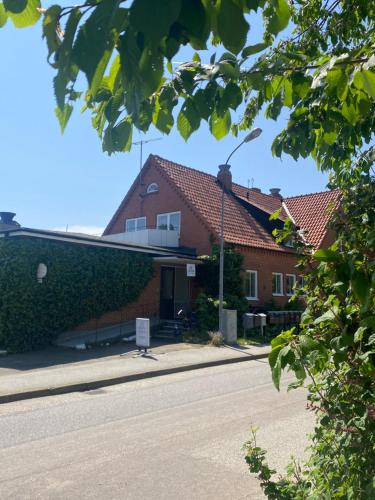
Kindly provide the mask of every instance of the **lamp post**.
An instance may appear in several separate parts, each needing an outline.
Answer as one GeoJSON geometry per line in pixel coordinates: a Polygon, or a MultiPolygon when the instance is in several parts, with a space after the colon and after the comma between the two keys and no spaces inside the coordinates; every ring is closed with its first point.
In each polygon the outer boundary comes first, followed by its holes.
{"type": "MultiPolygon", "coordinates": [[[[221,215],[220,238],[220,250],[219,273],[219,331],[223,336],[223,305],[224,283],[224,202],[225,188],[222,182],[221,205],[221,215]]],[[[219,170],[223,171],[228,170],[229,172],[230,166],[228,163],[233,154],[245,143],[247,143],[259,137],[263,130],[259,128],[254,128],[244,139],[230,154],[227,159],[225,164],[219,166],[219,170]]]]}

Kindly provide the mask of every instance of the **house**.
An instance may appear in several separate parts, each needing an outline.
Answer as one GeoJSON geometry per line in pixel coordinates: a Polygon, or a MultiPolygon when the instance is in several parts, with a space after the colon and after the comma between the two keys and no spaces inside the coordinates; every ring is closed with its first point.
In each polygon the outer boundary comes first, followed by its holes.
{"type": "MultiPolygon", "coordinates": [[[[209,255],[212,251],[212,244],[219,241],[220,229],[220,213],[222,186],[224,190],[225,222],[224,240],[226,245],[234,248],[243,255],[243,267],[245,292],[251,308],[258,308],[272,301],[279,306],[285,305],[291,295],[298,276],[296,269],[296,255],[292,244],[278,244],[272,234],[273,228],[281,228],[286,218],[290,218],[303,232],[306,241],[316,248],[328,246],[332,241],[333,236],[327,225],[333,210],[337,208],[341,193],[337,190],[283,198],[278,188],[270,189],[270,194],[263,193],[259,188],[247,188],[233,182],[229,168],[221,168],[217,177],[195,169],[180,165],[151,154],[104,231],[103,237],[137,243],[150,244],[199,255],[209,255]],[[279,219],[273,221],[269,220],[270,215],[280,209],[279,219]]],[[[161,264],[153,289],[138,299],[146,303],[152,303],[158,310],[161,318],[173,318],[181,307],[189,309],[192,291],[184,266],[177,262],[172,264],[170,260],[161,264]]]]}

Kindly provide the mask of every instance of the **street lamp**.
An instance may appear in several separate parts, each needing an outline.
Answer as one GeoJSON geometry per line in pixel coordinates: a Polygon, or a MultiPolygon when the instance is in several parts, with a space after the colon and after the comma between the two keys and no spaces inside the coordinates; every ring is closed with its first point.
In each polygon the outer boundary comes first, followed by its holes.
{"type": "MultiPolygon", "coordinates": [[[[219,274],[219,332],[223,335],[223,303],[224,281],[224,200],[225,188],[222,182],[221,210],[221,217],[220,240],[220,251],[219,274]]],[[[230,167],[228,163],[233,154],[245,143],[247,143],[255,139],[260,136],[262,132],[262,128],[256,128],[251,131],[237,147],[231,152],[226,161],[226,163],[219,166],[219,171],[229,171],[230,167]]]]}

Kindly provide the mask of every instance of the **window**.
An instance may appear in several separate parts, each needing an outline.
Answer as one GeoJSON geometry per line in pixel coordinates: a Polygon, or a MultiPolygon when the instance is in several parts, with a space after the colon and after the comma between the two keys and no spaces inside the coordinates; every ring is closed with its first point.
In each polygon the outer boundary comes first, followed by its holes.
{"type": "Polygon", "coordinates": [[[125,230],[127,232],[133,232],[141,230],[146,229],[146,217],[140,217],[138,218],[127,219],[126,221],[125,230]]]}
{"type": "Polygon", "coordinates": [[[281,273],[272,273],[272,294],[275,296],[282,296],[283,294],[283,274],[281,273]]]}
{"type": "Polygon", "coordinates": [[[245,287],[246,285],[245,293],[248,300],[258,300],[258,286],[257,271],[251,270],[247,270],[246,272],[245,287]]]}
{"type": "Polygon", "coordinates": [[[172,213],[158,214],[157,217],[157,228],[159,229],[170,230],[174,230],[180,232],[180,228],[181,214],[180,212],[174,212],[172,213]]]}
{"type": "Polygon", "coordinates": [[[289,297],[290,296],[294,295],[295,292],[294,289],[296,282],[296,275],[292,274],[286,274],[286,293],[289,297]]]}
{"type": "Polygon", "coordinates": [[[294,239],[293,237],[289,237],[284,240],[284,245],[287,247],[293,248],[294,246],[294,239]]]}
{"type": "Polygon", "coordinates": [[[158,184],[156,183],[150,183],[147,188],[147,192],[148,194],[157,192],[159,191],[158,184]]]}

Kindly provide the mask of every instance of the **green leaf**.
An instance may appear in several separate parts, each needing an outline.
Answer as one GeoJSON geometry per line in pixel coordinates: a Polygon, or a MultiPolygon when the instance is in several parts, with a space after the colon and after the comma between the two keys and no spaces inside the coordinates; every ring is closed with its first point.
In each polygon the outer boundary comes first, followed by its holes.
{"type": "Polygon", "coordinates": [[[218,140],[222,139],[223,137],[227,135],[230,129],[231,123],[231,116],[228,110],[222,114],[218,115],[216,111],[214,110],[210,118],[209,122],[210,130],[214,137],[218,140]]]}
{"type": "Polygon", "coordinates": [[[320,345],[318,341],[307,335],[301,335],[299,336],[299,340],[301,351],[303,356],[305,356],[311,352],[320,349],[320,345]]]}
{"type": "Polygon", "coordinates": [[[261,43],[256,43],[258,44],[248,46],[243,49],[242,53],[242,57],[245,58],[246,58],[252,55],[260,52],[268,47],[268,44],[263,42],[261,43]]]}
{"type": "Polygon", "coordinates": [[[267,29],[273,34],[276,35],[287,27],[290,17],[290,8],[287,0],[271,0],[270,5],[271,10],[271,14],[268,19],[267,29]]]}
{"type": "Polygon", "coordinates": [[[238,54],[244,46],[246,42],[247,34],[249,29],[249,25],[244,18],[243,9],[238,6],[234,0],[218,0],[216,5],[217,13],[218,32],[223,44],[225,48],[236,54],[238,54]]]}
{"type": "Polygon", "coordinates": [[[114,46],[118,39],[119,33],[123,28],[127,15],[127,9],[119,9],[120,0],[102,0],[94,10],[88,19],[80,28],[73,49],[73,60],[85,74],[90,86],[90,92],[94,96],[100,85],[105,71],[112,54],[114,46]]]}
{"type": "Polygon", "coordinates": [[[354,342],[361,342],[363,339],[364,332],[366,331],[366,327],[361,326],[361,327],[358,328],[354,335],[354,342]]]}
{"type": "Polygon", "coordinates": [[[60,126],[61,132],[64,133],[64,131],[69,120],[73,110],[73,106],[69,105],[70,104],[65,104],[63,111],[58,105],[55,109],[55,113],[58,119],[60,126]]]}
{"type": "Polygon", "coordinates": [[[3,3],[0,3],[0,28],[2,27],[6,24],[8,16],[4,6],[3,3]]]}
{"type": "Polygon", "coordinates": [[[243,96],[241,90],[238,85],[232,82],[230,82],[225,86],[221,101],[221,105],[225,108],[229,107],[234,110],[236,110],[242,101],[243,96]]]}
{"type": "Polygon", "coordinates": [[[285,79],[283,83],[283,91],[284,99],[283,101],[285,106],[290,107],[292,107],[293,101],[293,89],[292,84],[289,79],[285,79]]]}
{"type": "Polygon", "coordinates": [[[338,262],[342,259],[339,253],[332,250],[326,249],[319,249],[314,253],[314,257],[317,261],[324,262],[338,262]]]}
{"type": "Polygon", "coordinates": [[[184,102],[177,119],[177,126],[178,130],[185,141],[189,138],[192,133],[199,128],[200,122],[200,117],[192,100],[190,99],[184,102]]]}
{"type": "Polygon", "coordinates": [[[56,51],[60,43],[59,39],[57,35],[56,30],[59,18],[62,8],[58,5],[53,5],[49,7],[44,16],[43,25],[43,38],[46,38],[49,56],[56,51]]]}
{"type": "Polygon", "coordinates": [[[280,381],[282,368],[286,367],[288,357],[291,352],[291,347],[289,346],[285,346],[278,351],[278,355],[274,364],[272,368],[272,379],[275,386],[278,391],[280,390],[280,381]]]}
{"type": "Polygon", "coordinates": [[[110,156],[113,152],[121,152],[130,151],[131,147],[132,139],[132,126],[131,122],[129,118],[125,118],[124,120],[114,127],[107,127],[104,134],[103,143],[103,150],[109,153],[110,156]]]}
{"type": "Polygon", "coordinates": [[[139,75],[141,79],[142,83],[142,89],[144,97],[148,97],[157,90],[160,86],[162,82],[163,72],[163,57],[160,51],[155,51],[150,48],[146,47],[143,51],[139,63],[139,75]]]}
{"type": "Polygon", "coordinates": [[[71,11],[65,29],[65,34],[61,45],[57,52],[58,58],[58,72],[53,82],[54,86],[55,95],[57,103],[62,111],[64,107],[66,94],[67,90],[66,89],[69,82],[76,77],[77,70],[72,63],[72,46],[76,31],[81,17],[80,9],[76,8],[71,11]]]}
{"type": "Polygon", "coordinates": [[[11,13],[17,14],[21,13],[26,9],[28,1],[26,0],[4,0],[4,5],[5,9],[11,13]]]}
{"type": "Polygon", "coordinates": [[[130,9],[130,23],[135,30],[143,33],[146,39],[154,43],[158,43],[162,38],[168,35],[171,26],[177,19],[181,10],[181,0],[134,0],[130,9]]]}
{"type": "Polygon", "coordinates": [[[177,21],[184,33],[184,34],[188,39],[193,49],[198,50],[206,50],[206,43],[210,33],[210,26],[209,17],[203,5],[201,0],[182,0],[182,5],[180,14],[177,21]]]}
{"type": "Polygon", "coordinates": [[[319,317],[315,319],[314,324],[319,324],[326,321],[331,321],[335,319],[335,315],[334,311],[330,309],[331,310],[329,310],[319,317]]]}
{"type": "Polygon", "coordinates": [[[359,301],[363,304],[367,302],[370,292],[370,286],[371,288],[370,282],[367,276],[364,272],[359,271],[355,271],[351,279],[351,286],[354,294],[359,301]]]}
{"type": "Polygon", "coordinates": [[[375,99],[375,73],[369,70],[364,70],[360,71],[357,71],[354,76],[353,82],[356,87],[363,90],[373,99],[375,99]]]}
{"type": "Polygon", "coordinates": [[[16,28],[22,28],[34,25],[38,21],[41,16],[41,14],[38,9],[41,7],[40,0],[4,0],[4,8],[8,11],[8,15],[11,19],[13,23],[16,28]]]}
{"type": "Polygon", "coordinates": [[[357,109],[355,108],[353,104],[347,104],[347,102],[344,102],[344,103],[341,110],[342,115],[346,118],[349,123],[353,125],[357,123],[359,116],[357,109]]]}

